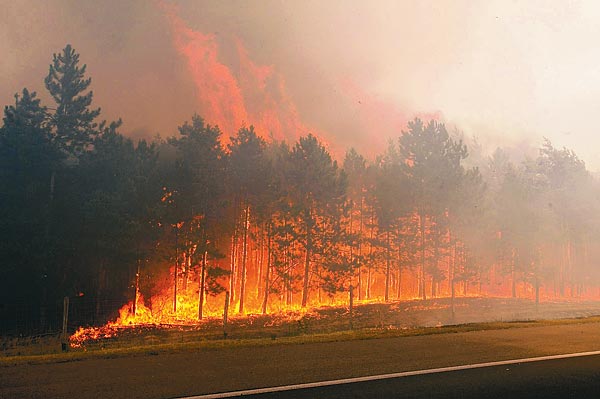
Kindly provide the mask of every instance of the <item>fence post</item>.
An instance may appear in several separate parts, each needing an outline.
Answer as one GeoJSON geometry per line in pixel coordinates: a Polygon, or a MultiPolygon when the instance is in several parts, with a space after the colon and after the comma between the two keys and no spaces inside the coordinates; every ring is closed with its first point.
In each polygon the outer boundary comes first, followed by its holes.
{"type": "Polygon", "coordinates": [[[227,337],[227,332],[226,330],[228,318],[229,298],[229,291],[226,291],[225,295],[225,299],[223,315],[223,334],[225,340],[227,337]]]}
{"type": "Polygon", "coordinates": [[[68,325],[69,301],[69,297],[65,296],[63,300],[63,313],[62,336],[62,341],[61,345],[62,347],[62,351],[64,352],[68,350],[68,333],[67,329],[68,325]]]}
{"type": "Polygon", "coordinates": [[[349,288],[349,307],[350,325],[350,329],[353,329],[353,304],[354,294],[353,289],[354,289],[353,285],[350,285],[349,288]]]}

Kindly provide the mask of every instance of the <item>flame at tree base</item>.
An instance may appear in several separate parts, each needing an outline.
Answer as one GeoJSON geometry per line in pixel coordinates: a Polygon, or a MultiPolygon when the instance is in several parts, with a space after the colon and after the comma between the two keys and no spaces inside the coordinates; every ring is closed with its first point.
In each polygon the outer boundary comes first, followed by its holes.
{"type": "MultiPolygon", "coordinates": [[[[201,330],[205,332],[210,331],[219,331],[218,335],[222,336],[223,314],[210,313],[201,320],[182,317],[185,313],[177,313],[176,317],[171,313],[165,312],[155,313],[145,305],[141,297],[137,305],[135,314],[132,313],[133,301],[119,309],[119,317],[113,322],[109,322],[103,326],[97,327],[80,327],[75,333],[70,336],[70,347],[75,348],[83,348],[87,342],[95,342],[104,340],[115,339],[126,332],[130,332],[154,330],[175,330],[184,331],[201,330]]],[[[228,315],[229,323],[234,326],[245,326],[254,325],[259,328],[280,326],[287,323],[299,321],[307,317],[313,319],[321,317],[314,311],[318,308],[308,308],[290,307],[289,309],[265,315],[253,314],[238,314],[228,315]]]]}
{"type": "Polygon", "coordinates": [[[81,328],[69,338],[71,347],[84,349],[108,345],[146,345],[194,342],[227,338],[270,338],[300,335],[337,332],[350,329],[407,329],[471,323],[507,321],[527,321],[545,319],[583,318],[599,315],[600,303],[597,298],[548,299],[538,305],[530,298],[483,297],[472,296],[455,298],[456,314],[452,312],[452,300],[448,297],[429,299],[405,299],[386,302],[374,300],[357,303],[351,314],[347,304],[282,311],[265,315],[250,314],[232,316],[225,329],[222,317],[209,316],[201,321],[180,321],[176,324],[162,323],[137,323],[131,318],[129,305],[124,306],[118,319],[101,327],[81,328]]]}
{"type": "MultiPolygon", "coordinates": [[[[193,286],[177,295],[177,311],[173,313],[173,306],[172,293],[152,296],[149,306],[146,304],[144,298],[140,295],[135,306],[133,300],[119,309],[119,315],[116,320],[99,327],[80,327],[70,337],[70,347],[75,348],[81,348],[88,341],[98,341],[118,337],[123,331],[138,329],[174,329],[189,330],[220,326],[223,326],[223,309],[213,305],[217,302],[223,306],[225,295],[214,296],[212,303],[206,303],[203,312],[203,318],[199,320],[197,291],[193,286]]],[[[253,319],[264,318],[265,326],[270,327],[300,320],[308,315],[316,315],[315,310],[322,308],[343,307],[347,305],[341,297],[339,298],[332,298],[329,306],[320,305],[304,308],[297,305],[279,306],[263,316],[258,310],[259,306],[248,306],[249,312],[242,314],[235,311],[239,303],[232,303],[228,313],[228,319],[231,324],[253,324],[253,319]]],[[[251,301],[248,305],[256,305],[251,301]]]]}

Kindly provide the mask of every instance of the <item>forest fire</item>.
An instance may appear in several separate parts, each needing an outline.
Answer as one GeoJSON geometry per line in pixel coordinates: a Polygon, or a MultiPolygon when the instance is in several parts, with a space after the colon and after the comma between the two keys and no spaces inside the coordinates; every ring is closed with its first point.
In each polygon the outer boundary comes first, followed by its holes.
{"type": "MultiPolygon", "coordinates": [[[[597,180],[573,151],[544,142],[537,157],[520,161],[499,147],[492,155],[446,128],[435,113],[408,121],[405,113],[347,80],[340,87],[361,116],[369,146],[338,151],[345,143],[322,131],[313,129],[301,117],[284,78],[275,65],[260,63],[236,34],[218,35],[197,30],[179,15],[176,6],[161,5],[175,51],[182,59],[196,88],[198,111],[166,139],[134,142],[120,134],[121,122],[97,123],[101,110],[91,108],[92,94],[77,52],[69,45],[53,58],[45,83],[57,106],[47,109],[33,92],[24,89],[7,108],[0,136],[10,197],[7,214],[17,215],[12,226],[36,226],[25,233],[19,229],[5,236],[6,247],[22,250],[8,260],[21,259],[29,266],[13,266],[39,278],[39,323],[45,326],[47,296],[63,301],[84,291],[93,311],[72,321],[80,327],[71,338],[72,345],[115,336],[121,330],[158,326],[162,328],[203,327],[217,320],[269,317],[292,320],[325,307],[350,312],[351,305],[441,299],[450,303],[422,305],[429,310],[449,309],[454,317],[456,299],[475,297],[525,298],[536,304],[549,300],[569,301],[599,297],[600,273],[594,261],[600,252],[597,225],[591,215],[600,208],[597,180]],[[33,243],[42,242],[50,248],[34,263],[16,238],[25,236],[33,243]],[[383,148],[376,148],[384,136],[369,138],[378,128],[396,136],[383,148]],[[22,209],[22,198],[28,198],[35,213],[35,224],[22,209]],[[31,187],[22,188],[23,173],[33,166],[31,187]],[[80,114],[64,114],[74,100],[82,103],[80,114]]],[[[63,322],[63,335],[72,327],[63,322]]]]}
{"type": "MultiPolygon", "coordinates": [[[[220,61],[217,37],[191,29],[177,15],[175,8],[164,7],[172,28],[175,47],[185,59],[198,89],[198,103],[212,125],[197,115],[178,129],[180,134],[161,146],[177,156],[161,175],[161,196],[139,198],[147,209],[145,234],[140,234],[136,243],[137,270],[130,302],[120,308],[118,317],[101,327],[80,328],[71,337],[71,346],[80,347],[85,341],[111,338],[123,329],[153,326],[164,328],[201,327],[209,320],[258,314],[292,319],[325,306],[347,308],[353,304],[449,297],[453,316],[456,297],[494,297],[529,298],[537,303],[552,298],[595,297],[597,276],[590,259],[595,249],[583,236],[568,233],[565,210],[531,205],[568,201],[557,194],[569,196],[570,181],[584,182],[587,176],[580,160],[567,150],[558,150],[546,142],[536,163],[537,175],[547,179],[542,184],[528,175],[528,165],[516,179],[513,166],[498,153],[481,169],[464,165],[468,149],[461,139],[451,135],[440,122],[416,119],[407,124],[408,129],[372,163],[351,148],[339,166],[320,137],[310,134],[302,122],[281,78],[273,67],[255,65],[239,38],[234,40],[239,67],[236,73],[220,61]],[[547,226],[556,221],[554,235],[544,236],[523,220],[544,220],[547,226]],[[502,180],[489,199],[484,176],[491,181],[502,180]],[[569,165],[561,172],[568,175],[557,180],[553,168],[559,161],[569,165]],[[524,187],[535,184],[543,188],[531,195],[524,187]],[[282,139],[298,140],[291,149],[282,139]]],[[[375,118],[392,125],[402,118],[393,109],[379,106],[375,118]]],[[[441,308],[437,305],[426,305],[431,311],[441,308]]]]}
{"type": "Polygon", "coordinates": [[[594,122],[600,95],[598,72],[600,3],[587,0],[568,2],[486,2],[214,0],[88,1],[6,1],[0,14],[0,95],[4,96],[0,126],[0,397],[159,398],[259,396],[340,398],[406,397],[599,397],[600,388],[600,142],[594,122]]]}
{"type": "MultiPolygon", "coordinates": [[[[223,293],[205,299],[203,304],[202,315],[199,314],[199,280],[196,272],[192,271],[188,273],[184,272],[179,274],[177,291],[175,300],[171,277],[162,280],[164,288],[146,300],[139,292],[135,299],[119,308],[117,319],[102,326],[96,327],[81,327],[70,336],[70,343],[73,348],[79,348],[88,341],[93,341],[107,339],[118,336],[123,330],[149,327],[165,329],[188,327],[202,328],[203,324],[214,321],[223,322],[225,311],[229,319],[246,319],[254,314],[260,314],[261,300],[248,298],[245,314],[240,314],[237,310],[239,306],[239,301],[228,303],[230,296],[223,293]],[[174,311],[174,299],[177,303],[174,311]]],[[[271,325],[286,321],[296,320],[324,306],[335,307],[343,307],[348,306],[348,296],[343,294],[328,297],[327,302],[319,303],[312,301],[310,308],[303,308],[297,305],[272,305],[270,311],[271,325]]]]}
{"type": "Polygon", "coordinates": [[[202,33],[187,26],[178,14],[178,9],[171,5],[161,4],[170,23],[175,47],[184,58],[197,88],[198,104],[206,118],[219,126],[226,132],[231,132],[240,127],[253,125],[265,139],[271,135],[278,140],[286,139],[293,140],[309,132],[318,133],[320,137],[326,137],[322,132],[318,132],[314,127],[309,129],[301,120],[295,105],[289,94],[283,77],[272,66],[258,65],[253,61],[241,40],[235,36],[231,39],[236,57],[237,68],[232,68],[221,61],[222,49],[215,35],[202,33]]]}

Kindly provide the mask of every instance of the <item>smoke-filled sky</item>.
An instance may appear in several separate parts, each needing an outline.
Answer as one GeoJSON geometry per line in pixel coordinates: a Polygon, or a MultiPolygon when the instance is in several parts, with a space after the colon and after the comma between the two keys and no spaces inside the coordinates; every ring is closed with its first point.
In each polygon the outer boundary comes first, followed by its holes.
{"type": "Polygon", "coordinates": [[[408,120],[416,116],[439,119],[488,145],[507,144],[538,146],[545,135],[557,146],[572,147],[592,169],[600,169],[600,141],[594,119],[600,108],[600,4],[596,1],[363,1],[281,1],[182,1],[0,0],[0,103],[12,103],[14,93],[25,87],[38,91],[47,101],[43,81],[53,54],[70,42],[79,54],[93,80],[94,103],[102,108],[104,119],[124,118],[123,133],[133,137],[171,136],[195,111],[230,134],[241,125],[255,125],[261,134],[292,140],[310,131],[322,137],[335,152],[353,146],[370,156],[381,151],[389,138],[398,136],[408,120]]]}

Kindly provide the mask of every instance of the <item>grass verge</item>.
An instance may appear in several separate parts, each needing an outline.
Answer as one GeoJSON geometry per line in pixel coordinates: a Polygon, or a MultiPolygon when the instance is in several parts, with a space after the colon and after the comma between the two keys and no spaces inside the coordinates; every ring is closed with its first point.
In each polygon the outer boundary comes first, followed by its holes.
{"type": "Polygon", "coordinates": [[[302,344],[374,339],[468,332],[472,331],[495,330],[515,328],[524,328],[576,324],[600,323],[600,316],[593,317],[505,322],[497,322],[475,323],[434,327],[406,328],[374,328],[317,334],[311,334],[283,337],[217,340],[204,340],[193,342],[160,344],[102,349],[51,354],[24,356],[15,356],[0,358],[0,367],[7,367],[15,365],[30,364],[58,363],[84,360],[89,359],[107,359],[120,357],[141,356],[150,356],[195,351],[226,349],[233,349],[243,347],[256,347],[274,345],[302,345],[302,344]]]}

